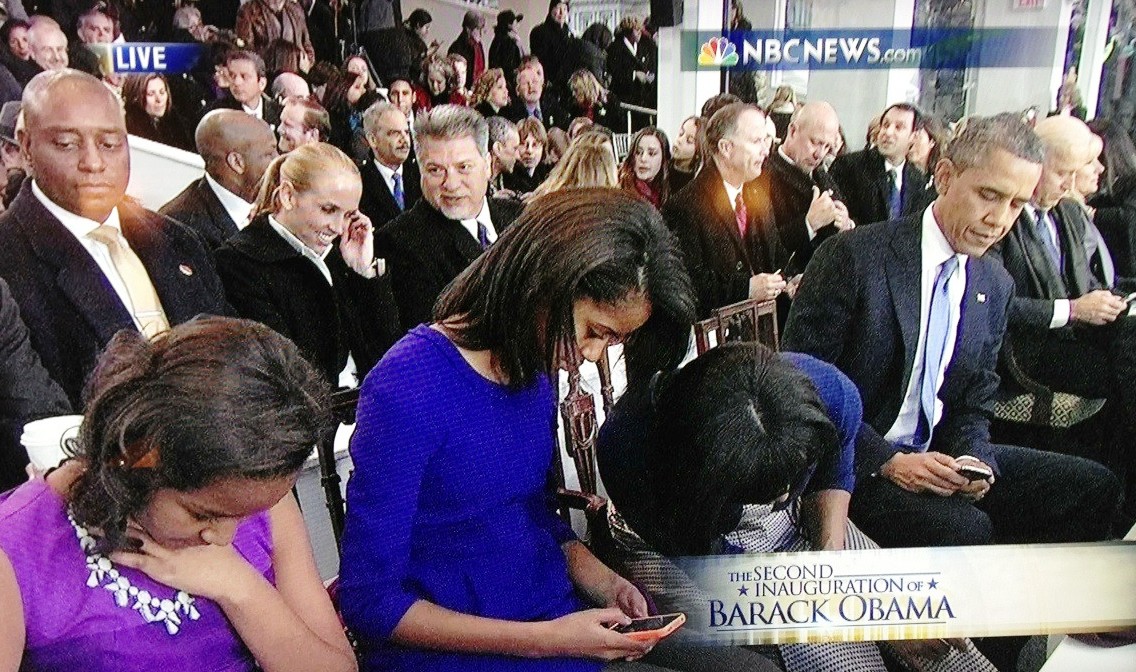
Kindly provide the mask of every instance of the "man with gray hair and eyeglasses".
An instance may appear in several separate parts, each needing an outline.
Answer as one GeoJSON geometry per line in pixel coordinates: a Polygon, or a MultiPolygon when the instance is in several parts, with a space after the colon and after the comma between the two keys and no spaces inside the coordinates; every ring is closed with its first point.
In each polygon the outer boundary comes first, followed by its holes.
{"type": "Polygon", "coordinates": [[[934,170],[938,198],[922,212],[833,236],[819,247],[808,267],[788,318],[781,347],[832,362],[855,383],[863,402],[863,423],[855,455],[856,486],[853,494],[830,492],[831,506],[848,507],[852,521],[883,547],[1094,541],[1106,538],[1119,501],[1119,482],[1105,467],[1081,458],[990,442],[989,417],[999,380],[995,371],[1014,296],[1014,284],[1004,269],[985,252],[1007,235],[1042,175],[1043,147],[1036,134],[1014,114],[975,119],[949,144],[934,170]]]}
{"type": "Polygon", "coordinates": [[[445,287],[497,239],[498,234],[520,215],[521,204],[487,197],[491,173],[488,124],[482,116],[470,108],[443,104],[417,116],[414,127],[415,145],[421,177],[422,199],[375,234],[376,253],[387,260],[394,293],[405,330],[431,321],[434,302],[445,287]]]}

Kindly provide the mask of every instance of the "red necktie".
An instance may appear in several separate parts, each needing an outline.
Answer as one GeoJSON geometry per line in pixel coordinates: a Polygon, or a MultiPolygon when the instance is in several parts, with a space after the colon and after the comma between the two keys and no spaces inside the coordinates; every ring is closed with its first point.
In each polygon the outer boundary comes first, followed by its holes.
{"type": "Polygon", "coordinates": [[[747,211],[741,191],[739,192],[735,200],[735,209],[736,221],[740,236],[745,239],[748,227],[748,218],[747,211]]]}

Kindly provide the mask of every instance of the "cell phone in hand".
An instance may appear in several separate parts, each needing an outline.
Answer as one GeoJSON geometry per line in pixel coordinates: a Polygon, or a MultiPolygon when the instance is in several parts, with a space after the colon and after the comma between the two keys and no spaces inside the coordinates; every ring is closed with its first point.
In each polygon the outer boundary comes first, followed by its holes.
{"type": "Polygon", "coordinates": [[[628,624],[616,624],[610,627],[613,631],[618,632],[638,641],[659,640],[673,633],[685,623],[687,617],[682,612],[632,619],[628,624]]]}
{"type": "Polygon", "coordinates": [[[993,472],[989,469],[978,465],[964,464],[958,467],[957,472],[970,481],[983,480],[990,481],[993,477],[993,472]]]}

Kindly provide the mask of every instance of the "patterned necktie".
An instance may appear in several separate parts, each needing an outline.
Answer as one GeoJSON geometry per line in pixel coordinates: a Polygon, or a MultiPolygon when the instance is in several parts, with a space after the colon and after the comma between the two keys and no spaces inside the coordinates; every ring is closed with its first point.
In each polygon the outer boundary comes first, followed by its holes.
{"type": "Polygon", "coordinates": [[[896,169],[888,170],[888,216],[891,221],[900,217],[902,212],[902,196],[898,184],[898,172],[896,169]]]}
{"type": "Polygon", "coordinates": [[[533,116],[539,121],[543,121],[542,114],[540,109],[539,106],[535,108],[534,108],[532,117],[533,116]]]}
{"type": "Polygon", "coordinates": [[[1048,211],[1039,209],[1036,213],[1035,223],[1037,235],[1042,241],[1058,275],[1062,274],[1062,263],[1060,252],[1056,245],[1047,222],[1048,211]]]}
{"type": "Polygon", "coordinates": [[[169,324],[154,287],[142,262],[130,248],[122,243],[117,229],[103,224],[87,234],[89,238],[105,245],[110,253],[111,261],[126,287],[131,305],[127,307],[141,326],[141,332],[150,339],[162,332],[169,330],[169,324]]]}
{"type": "Polygon", "coordinates": [[[405,197],[403,188],[402,177],[398,172],[392,174],[393,188],[392,195],[400,211],[405,210],[405,197]]]}
{"type": "Polygon", "coordinates": [[[748,228],[748,215],[741,191],[735,199],[735,216],[736,222],[740,236],[745,239],[748,228]]]}
{"type": "Polygon", "coordinates": [[[935,406],[939,384],[939,375],[949,335],[952,306],[948,295],[949,283],[958,267],[958,257],[953,255],[942,264],[933,286],[930,303],[929,316],[924,341],[923,366],[920,384],[920,411],[913,440],[913,446],[925,452],[929,446],[932,432],[935,406]]]}

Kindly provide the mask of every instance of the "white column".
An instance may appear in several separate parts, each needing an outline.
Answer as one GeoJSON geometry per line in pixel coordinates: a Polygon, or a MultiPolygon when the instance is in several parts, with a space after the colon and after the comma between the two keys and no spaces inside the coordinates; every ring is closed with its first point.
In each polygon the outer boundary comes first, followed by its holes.
{"type": "MultiPolygon", "coordinates": [[[[914,102],[918,99],[919,87],[919,70],[915,68],[890,68],[888,72],[887,90],[886,99],[888,104],[899,102],[914,102]]],[[[914,23],[915,5],[915,0],[896,0],[893,14],[892,27],[897,30],[911,29],[914,23]]]]}
{"type": "MultiPolygon", "coordinates": [[[[854,151],[863,148],[865,134],[869,121],[883,111],[890,103],[903,101],[903,95],[891,100],[892,75],[890,70],[817,70],[809,73],[807,97],[811,101],[827,101],[836,108],[847,138],[849,149],[854,151]]],[[[911,26],[910,9],[901,12],[900,5],[914,4],[907,0],[846,0],[840,1],[816,0],[813,4],[811,29],[818,30],[885,27],[898,14],[908,15],[906,26],[911,26]]]]}
{"type": "Polygon", "coordinates": [[[658,36],[659,57],[658,74],[658,126],[672,139],[677,136],[680,125],[685,118],[698,112],[705,100],[720,92],[720,75],[718,71],[684,72],[681,66],[680,30],[719,30],[722,25],[722,0],[684,0],[684,21],[682,26],[660,28],[658,36]]]}
{"type": "Polygon", "coordinates": [[[1104,59],[1104,53],[1108,40],[1108,30],[1113,0],[1089,0],[1084,18],[1085,25],[1081,57],[1078,66],[1078,85],[1090,119],[1094,118],[1097,108],[1104,59]]]}
{"type": "Polygon", "coordinates": [[[1043,115],[1054,107],[1062,75],[1062,66],[1069,29],[1071,6],[1066,0],[1048,0],[1043,7],[1036,9],[1015,9],[1009,0],[1005,2],[987,2],[983,14],[976,18],[976,28],[1028,28],[1049,29],[1044,38],[1025,46],[1031,55],[1036,54],[1037,67],[995,68],[984,67],[977,69],[967,107],[970,114],[989,115],[1006,111],[1018,111],[1036,105],[1043,115]]]}

